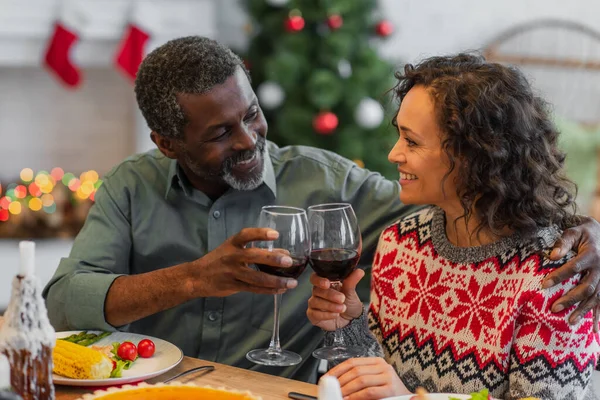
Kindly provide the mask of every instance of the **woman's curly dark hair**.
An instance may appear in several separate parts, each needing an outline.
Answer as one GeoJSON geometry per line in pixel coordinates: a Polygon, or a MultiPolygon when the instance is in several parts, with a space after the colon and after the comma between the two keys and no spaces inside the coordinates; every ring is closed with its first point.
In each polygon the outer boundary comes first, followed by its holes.
{"type": "Polygon", "coordinates": [[[432,94],[439,125],[446,136],[442,138],[442,146],[450,161],[451,171],[458,166],[457,190],[464,212],[463,217],[467,219],[474,215],[481,223],[476,231],[487,228],[497,235],[506,227],[524,236],[533,235],[539,228],[556,225],[563,229],[578,223],[574,198],[577,186],[563,175],[564,154],[557,147],[558,131],[551,119],[546,101],[535,95],[524,75],[516,68],[488,62],[481,55],[464,54],[428,58],[417,65],[406,65],[403,73],[397,72],[398,85],[393,89],[400,102],[415,85],[422,85],[432,94]]]}

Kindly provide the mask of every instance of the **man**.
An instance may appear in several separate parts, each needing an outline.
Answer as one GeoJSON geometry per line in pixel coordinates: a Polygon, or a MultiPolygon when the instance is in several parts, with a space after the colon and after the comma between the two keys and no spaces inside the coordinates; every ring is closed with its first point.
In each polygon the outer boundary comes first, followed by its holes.
{"type": "MultiPolygon", "coordinates": [[[[44,293],[53,325],[59,330],[92,328],[136,332],[163,338],[181,347],[186,355],[308,381],[314,379],[316,360],[309,355],[322,338],[320,330],[311,326],[306,317],[307,300],[310,296],[309,270],[297,280],[272,276],[253,270],[249,265],[259,263],[283,267],[291,265],[290,257],[246,246],[251,241],[273,239],[278,233],[268,229],[248,228],[254,226],[262,206],[272,204],[306,207],[316,203],[351,202],[361,225],[365,250],[363,261],[369,262],[380,231],[396,219],[413,209],[399,203],[399,185],[330,152],[306,147],[279,148],[266,140],[267,126],[242,61],[224,46],[203,37],[187,37],[171,41],[150,53],[140,67],[135,88],[138,104],[152,132],[151,137],[159,150],[131,157],[107,174],[95,198],[96,202],[67,259],[63,259],[44,293]],[[267,347],[272,331],[272,294],[286,291],[281,312],[281,341],[284,347],[303,355],[303,364],[285,368],[267,368],[250,363],[244,356],[249,350],[267,347]]],[[[600,232],[597,222],[591,220],[579,228],[564,233],[561,253],[578,244],[580,256],[553,277],[557,281],[587,269],[586,283],[559,301],[566,307],[585,299],[578,311],[587,312],[598,304],[594,289],[600,278],[598,239],[600,232]]]]}

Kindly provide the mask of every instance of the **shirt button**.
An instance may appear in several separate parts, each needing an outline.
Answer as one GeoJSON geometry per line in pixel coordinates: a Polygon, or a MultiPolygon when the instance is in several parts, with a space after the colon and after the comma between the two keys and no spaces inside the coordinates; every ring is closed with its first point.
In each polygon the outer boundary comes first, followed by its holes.
{"type": "Polygon", "coordinates": [[[208,320],[212,322],[216,321],[218,318],[218,312],[216,312],[212,311],[214,312],[209,312],[208,316],[208,320]]]}
{"type": "Polygon", "coordinates": [[[219,218],[221,214],[220,211],[216,210],[218,211],[214,211],[213,213],[213,217],[216,219],[218,219],[219,218]]]}

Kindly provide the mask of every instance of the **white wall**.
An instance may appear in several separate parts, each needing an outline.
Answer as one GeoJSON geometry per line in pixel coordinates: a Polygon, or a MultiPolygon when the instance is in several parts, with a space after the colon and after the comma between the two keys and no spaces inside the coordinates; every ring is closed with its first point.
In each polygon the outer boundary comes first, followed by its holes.
{"type": "Polygon", "coordinates": [[[67,91],[44,70],[36,67],[0,67],[0,182],[14,182],[22,168],[29,167],[37,171],[60,167],[77,175],[90,169],[95,169],[101,174],[106,173],[114,165],[130,154],[134,148],[134,115],[135,105],[131,84],[115,71],[108,69],[84,69],[86,83],[77,91],[67,91]]]}
{"type": "MultiPolygon", "coordinates": [[[[68,256],[72,245],[72,240],[42,240],[36,241],[36,274],[42,287],[51,279],[61,258],[68,256]]],[[[19,249],[17,240],[0,240],[0,315],[7,306],[10,299],[12,280],[19,270],[19,249]]]]}
{"type": "Polygon", "coordinates": [[[572,0],[568,2],[561,0],[515,0],[493,1],[458,0],[449,1],[441,0],[379,0],[384,14],[392,20],[397,28],[395,34],[381,46],[383,53],[391,58],[411,62],[426,56],[479,48],[483,46],[500,32],[517,24],[535,19],[548,18],[566,19],[583,23],[600,31],[600,2],[596,0],[572,0]]]}

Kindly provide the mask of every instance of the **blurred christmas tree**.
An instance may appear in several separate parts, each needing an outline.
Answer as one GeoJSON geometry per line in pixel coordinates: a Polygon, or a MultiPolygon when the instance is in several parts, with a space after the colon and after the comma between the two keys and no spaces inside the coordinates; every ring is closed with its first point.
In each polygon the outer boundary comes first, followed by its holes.
{"type": "Polygon", "coordinates": [[[377,0],[245,0],[247,9],[254,22],[248,27],[252,37],[246,59],[257,95],[269,123],[269,139],[281,146],[292,144],[303,144],[331,150],[353,160],[360,165],[388,176],[396,176],[395,167],[387,162],[387,155],[396,139],[390,125],[390,118],[394,111],[388,91],[394,85],[393,66],[380,58],[375,48],[377,40],[389,36],[394,28],[377,13],[377,0]]]}

